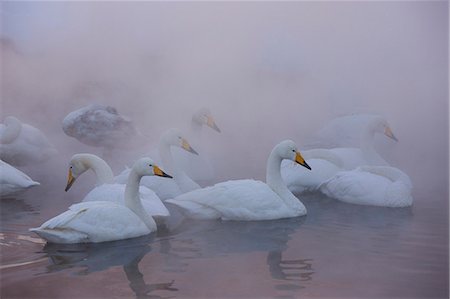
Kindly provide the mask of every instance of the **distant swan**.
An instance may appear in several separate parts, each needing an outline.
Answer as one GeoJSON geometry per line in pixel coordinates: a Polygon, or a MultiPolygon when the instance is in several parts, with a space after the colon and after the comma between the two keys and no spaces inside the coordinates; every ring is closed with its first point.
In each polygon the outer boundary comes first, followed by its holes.
{"type": "Polygon", "coordinates": [[[314,149],[302,151],[306,160],[310,163],[313,170],[308,172],[288,161],[283,161],[281,171],[286,184],[291,191],[298,193],[305,191],[316,191],[320,184],[333,176],[338,172],[344,170],[350,170],[363,165],[369,165],[388,166],[388,164],[376,151],[373,146],[373,137],[376,132],[382,132],[388,137],[396,141],[397,140],[387,122],[382,117],[374,117],[370,123],[365,128],[360,137],[360,148],[344,148],[322,149],[314,149]]]}
{"type": "Polygon", "coordinates": [[[125,190],[125,206],[110,202],[104,201],[83,202],[73,205],[65,212],[47,221],[39,227],[30,229],[44,239],[52,243],[82,243],[111,241],[131,238],[146,235],[157,230],[157,225],[151,216],[146,212],[141,203],[139,195],[139,183],[142,176],[150,176],[154,175],[166,177],[170,177],[159,169],[150,158],[140,158],[134,165],[129,175],[128,181],[125,190]]]}
{"type": "Polygon", "coordinates": [[[306,208],[286,187],[281,177],[280,170],[280,165],[283,159],[288,159],[296,162],[310,170],[309,166],[298,151],[294,142],[290,140],[285,140],[274,147],[268,158],[266,176],[266,184],[260,181],[250,180],[239,180],[223,182],[215,185],[183,194],[173,199],[170,199],[165,202],[172,203],[179,207],[187,218],[206,219],[241,220],[245,221],[258,220],[268,220],[286,218],[301,216],[306,214],[306,208]]]}
{"type": "MultiPolygon", "coordinates": [[[[102,159],[95,155],[82,153],[83,154],[75,154],[71,159],[69,165],[69,169],[67,185],[65,191],[68,191],[78,177],[88,170],[92,170],[95,174],[97,178],[97,186],[88,193],[83,200],[83,202],[96,201],[108,201],[123,205],[125,204],[124,195],[126,186],[123,184],[114,183],[114,179],[112,171],[108,164],[102,159]]],[[[151,190],[143,186],[139,186],[139,193],[142,204],[148,214],[155,218],[156,221],[162,220],[170,215],[169,211],[167,209],[156,194],[151,190]]]]}
{"type": "Polygon", "coordinates": [[[174,160],[186,174],[194,180],[200,182],[207,183],[215,178],[215,172],[211,162],[208,158],[207,153],[204,149],[208,143],[202,136],[202,131],[203,127],[208,127],[219,133],[221,132],[214,119],[209,109],[205,108],[201,108],[193,114],[191,122],[191,133],[189,136],[199,153],[199,155],[194,156],[180,150],[174,149],[173,154],[174,160]]]}
{"type": "Polygon", "coordinates": [[[17,117],[9,116],[5,118],[4,124],[0,124],[0,158],[11,165],[20,166],[43,162],[56,155],[57,151],[50,143],[44,134],[38,129],[28,124],[22,123],[17,117]]]}
{"type": "Polygon", "coordinates": [[[323,183],[319,187],[320,191],[329,197],[337,199],[344,202],[355,204],[389,207],[403,207],[410,206],[413,200],[411,193],[412,185],[408,176],[397,168],[385,166],[363,166],[356,169],[348,171],[342,171],[323,183]]]}
{"type": "MultiPolygon", "coordinates": [[[[361,137],[367,129],[371,126],[374,121],[387,123],[386,117],[376,114],[353,114],[335,118],[328,122],[315,134],[305,146],[305,148],[326,148],[349,147],[360,147],[361,137]]],[[[374,144],[378,135],[374,134],[371,139],[370,142],[374,144]]],[[[386,134],[386,132],[379,130],[374,133],[386,134]]]]}
{"type": "MultiPolygon", "coordinates": [[[[164,168],[167,171],[172,174],[174,180],[166,180],[155,177],[147,177],[142,179],[142,185],[147,187],[155,192],[160,199],[164,200],[169,198],[173,198],[183,193],[201,188],[196,182],[195,182],[174,162],[171,150],[171,147],[178,147],[193,154],[198,155],[196,151],[191,146],[178,129],[170,129],[163,133],[160,139],[158,147],[158,152],[164,168]]],[[[130,170],[126,169],[116,177],[116,182],[120,183],[124,182],[125,178],[127,177],[130,170]]]]}
{"type": "Polygon", "coordinates": [[[63,120],[63,130],[65,134],[76,139],[84,144],[97,147],[102,147],[106,152],[118,147],[129,148],[132,141],[137,140],[136,136],[140,136],[140,134],[133,124],[131,120],[119,114],[114,107],[97,104],[91,104],[69,113],[63,120]]]}
{"type": "Polygon", "coordinates": [[[5,162],[0,160],[0,196],[2,197],[15,194],[22,191],[34,186],[40,185],[39,183],[34,181],[28,176],[24,173],[5,162]]]}

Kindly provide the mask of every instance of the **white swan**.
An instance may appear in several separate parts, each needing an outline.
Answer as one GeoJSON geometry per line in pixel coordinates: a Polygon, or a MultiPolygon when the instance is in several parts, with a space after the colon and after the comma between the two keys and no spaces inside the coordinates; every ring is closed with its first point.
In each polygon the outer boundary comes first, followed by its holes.
{"type": "Polygon", "coordinates": [[[5,162],[0,159],[0,197],[11,195],[22,191],[34,186],[40,185],[39,183],[34,181],[28,176],[24,173],[5,162]]]}
{"type": "Polygon", "coordinates": [[[166,177],[170,177],[159,169],[150,158],[140,158],[134,165],[130,173],[125,190],[125,206],[110,202],[104,201],[83,202],[70,206],[67,211],[47,221],[39,227],[30,229],[44,239],[52,243],[76,243],[101,242],[125,239],[146,235],[157,230],[157,225],[151,216],[147,214],[141,203],[139,195],[139,183],[142,176],[150,176],[154,175],[166,177]]]}
{"type": "MultiPolygon", "coordinates": [[[[142,181],[142,185],[147,187],[155,192],[160,199],[164,200],[169,198],[173,198],[183,193],[191,191],[201,187],[195,182],[182,170],[174,162],[171,150],[171,146],[181,148],[193,154],[198,154],[191,146],[178,129],[170,129],[163,133],[159,141],[158,150],[164,169],[173,175],[173,180],[166,180],[155,177],[145,177],[142,181]]],[[[116,182],[121,183],[131,170],[127,169],[116,177],[116,182]]]]}
{"type": "Polygon", "coordinates": [[[285,185],[281,177],[280,170],[280,165],[283,159],[288,159],[296,162],[309,169],[309,166],[298,151],[294,142],[290,140],[285,140],[274,147],[267,161],[266,180],[266,184],[260,181],[248,180],[240,180],[223,182],[216,185],[186,193],[174,198],[166,201],[174,204],[181,208],[183,214],[188,218],[205,219],[244,220],[244,221],[255,220],[268,220],[301,216],[306,214],[306,208],[288,189],[285,185]]]}
{"type": "Polygon", "coordinates": [[[215,176],[215,172],[211,162],[208,158],[206,153],[204,141],[202,137],[202,128],[206,126],[220,133],[221,132],[214,119],[209,109],[205,108],[201,108],[193,114],[191,122],[191,133],[189,136],[190,139],[196,147],[199,155],[194,156],[180,150],[174,149],[173,154],[175,163],[190,177],[196,181],[210,182],[215,176]]]}
{"type": "Polygon", "coordinates": [[[385,166],[363,166],[350,171],[342,171],[338,173],[330,179],[322,183],[319,187],[320,191],[329,197],[337,199],[344,202],[355,204],[389,207],[403,207],[410,206],[413,200],[411,193],[412,185],[408,176],[397,168],[385,166]]]}
{"type": "Polygon", "coordinates": [[[63,130],[67,135],[72,137],[87,145],[98,147],[102,147],[106,150],[110,150],[113,148],[121,147],[125,148],[129,147],[131,141],[137,140],[136,136],[141,135],[134,126],[131,120],[119,114],[115,108],[98,104],[91,104],[69,113],[63,120],[63,130]]]}
{"type": "MultiPolygon", "coordinates": [[[[112,171],[108,164],[102,159],[95,155],[82,153],[83,154],[76,154],[70,159],[67,185],[65,191],[68,191],[78,177],[88,170],[92,170],[95,174],[97,178],[97,186],[88,193],[82,201],[84,202],[95,201],[108,201],[123,205],[125,204],[124,198],[125,186],[126,185],[114,183],[114,179],[112,171]]],[[[156,194],[151,190],[143,186],[139,186],[139,192],[142,204],[147,213],[153,217],[157,222],[170,216],[169,212],[156,194]]]]}
{"type": "Polygon", "coordinates": [[[375,133],[382,132],[388,137],[396,141],[398,140],[394,135],[387,122],[383,118],[375,117],[367,125],[360,135],[360,148],[344,148],[322,149],[315,149],[302,151],[305,158],[312,167],[312,171],[308,172],[297,165],[293,165],[290,161],[283,161],[281,171],[286,184],[291,191],[298,193],[305,191],[316,191],[319,185],[323,182],[334,176],[337,172],[344,170],[351,170],[359,166],[368,165],[388,166],[388,164],[377,152],[373,146],[373,137],[375,133]]]}
{"type": "Polygon", "coordinates": [[[46,161],[57,153],[56,149],[50,143],[44,134],[38,129],[28,124],[22,123],[17,117],[9,116],[4,119],[4,124],[0,124],[0,158],[11,165],[20,166],[34,163],[38,163],[46,161]]]}
{"type": "MultiPolygon", "coordinates": [[[[376,114],[353,114],[335,118],[327,123],[306,143],[305,148],[325,148],[348,147],[360,147],[361,136],[368,127],[372,126],[373,122],[386,123],[387,125],[387,120],[383,116],[376,114]]],[[[375,133],[370,141],[373,145],[378,135],[375,133]]],[[[377,133],[385,134],[388,132],[380,131],[381,130],[374,132],[377,133]]]]}

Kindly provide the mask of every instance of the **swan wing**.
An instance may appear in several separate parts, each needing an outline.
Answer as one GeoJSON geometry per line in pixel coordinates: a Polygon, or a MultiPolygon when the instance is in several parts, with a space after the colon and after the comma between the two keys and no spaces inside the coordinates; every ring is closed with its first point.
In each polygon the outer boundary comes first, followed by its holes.
{"type": "Polygon", "coordinates": [[[367,205],[393,207],[399,207],[408,206],[412,204],[411,187],[400,179],[393,180],[390,177],[379,172],[374,172],[358,168],[350,171],[344,171],[340,172],[320,186],[320,190],[326,195],[344,202],[356,204],[367,205]]]}
{"type": "Polygon", "coordinates": [[[84,202],[70,206],[67,211],[47,221],[39,227],[30,230],[36,233],[43,238],[50,242],[57,243],[70,243],[103,242],[131,238],[145,235],[151,232],[149,228],[141,221],[139,217],[126,207],[108,202],[84,202]]]}
{"type": "Polygon", "coordinates": [[[205,188],[192,191],[181,195],[173,199],[166,200],[169,202],[179,206],[185,215],[190,218],[209,219],[238,220],[264,220],[284,218],[288,217],[289,213],[288,209],[282,200],[263,182],[251,180],[237,180],[224,182],[205,188]]]}
{"type": "Polygon", "coordinates": [[[13,167],[7,163],[0,160],[0,195],[3,196],[11,194],[24,190],[33,186],[39,185],[39,183],[32,180],[31,178],[21,171],[13,167]]]}
{"type": "MultiPolygon", "coordinates": [[[[117,204],[124,205],[124,197],[126,185],[122,184],[103,184],[98,186],[93,189],[87,194],[83,200],[83,202],[101,201],[105,201],[112,202],[117,204]]],[[[167,217],[171,214],[169,212],[157,195],[151,190],[143,186],[140,186],[139,191],[142,205],[148,214],[152,216],[167,217]]]]}

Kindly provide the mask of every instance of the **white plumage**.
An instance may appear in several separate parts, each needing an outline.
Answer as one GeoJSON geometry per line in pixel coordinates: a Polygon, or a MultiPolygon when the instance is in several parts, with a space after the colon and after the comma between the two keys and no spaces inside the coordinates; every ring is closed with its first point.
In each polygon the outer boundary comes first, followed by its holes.
{"type": "Polygon", "coordinates": [[[288,159],[296,161],[306,167],[309,167],[298,152],[294,142],[287,140],[277,145],[272,151],[268,159],[267,166],[266,180],[267,184],[259,181],[247,180],[228,181],[205,188],[189,192],[172,199],[165,201],[172,203],[181,208],[182,212],[186,217],[200,219],[244,220],[244,221],[255,220],[268,220],[301,216],[306,214],[306,209],[299,199],[292,194],[283,183],[280,172],[280,164],[283,159],[288,159]]]}
{"type": "Polygon", "coordinates": [[[366,165],[379,166],[388,166],[388,163],[378,154],[373,145],[373,138],[376,132],[382,133],[392,139],[397,140],[384,118],[376,116],[373,116],[364,122],[365,126],[359,137],[358,135],[360,147],[334,148],[329,149],[323,148],[302,151],[308,163],[311,163],[312,170],[312,174],[308,173],[304,170],[298,171],[298,167],[291,167],[286,161],[282,166],[282,174],[289,189],[294,192],[315,191],[321,183],[329,179],[341,170],[351,170],[357,167],[366,165]]]}
{"type": "Polygon", "coordinates": [[[39,183],[34,181],[28,176],[24,173],[5,162],[0,160],[0,196],[3,197],[8,195],[12,195],[25,190],[31,187],[35,186],[40,185],[39,183]]]}
{"type": "Polygon", "coordinates": [[[75,138],[86,145],[108,148],[106,149],[121,147],[126,148],[135,137],[140,135],[134,126],[131,120],[119,114],[115,108],[98,104],[91,104],[69,113],[63,120],[63,130],[67,135],[75,138]]]}
{"type": "MultiPolygon", "coordinates": [[[[84,197],[83,202],[98,201],[107,201],[119,204],[124,205],[125,184],[118,184],[113,182],[113,174],[111,169],[105,161],[97,156],[90,154],[76,154],[71,159],[69,166],[69,172],[68,187],[65,189],[68,190],[73,182],[71,180],[71,176],[73,181],[86,171],[91,170],[95,173],[97,180],[97,186],[94,188],[84,197]]],[[[161,220],[161,221],[170,216],[169,212],[160,199],[153,191],[143,186],[139,186],[139,196],[142,202],[142,204],[147,213],[156,219],[161,220]]],[[[163,180],[168,180],[165,178],[160,178],[163,180]]]]}
{"type": "Polygon", "coordinates": [[[65,212],[47,221],[41,227],[29,229],[34,232],[49,242],[58,243],[73,243],[100,242],[111,241],[130,238],[141,236],[156,231],[157,225],[151,216],[146,213],[141,203],[139,195],[139,182],[142,176],[149,175],[156,175],[167,176],[148,158],[142,158],[135,163],[129,177],[125,191],[125,205],[119,205],[115,203],[103,201],[84,202],[73,205],[65,212]]]}
{"type": "Polygon", "coordinates": [[[5,118],[4,124],[0,124],[0,158],[11,165],[20,166],[43,162],[49,159],[57,153],[56,149],[50,143],[44,134],[38,129],[28,124],[22,123],[19,119],[9,116],[5,118]]]}
{"type": "Polygon", "coordinates": [[[363,166],[350,171],[341,171],[330,179],[322,183],[319,187],[320,191],[326,195],[344,202],[355,204],[391,207],[403,207],[410,206],[413,200],[411,193],[412,185],[408,176],[397,168],[382,166],[363,166]]]}
{"type": "MultiPolygon", "coordinates": [[[[171,150],[171,147],[177,147],[189,152],[192,154],[198,154],[195,150],[194,151],[187,140],[186,140],[178,129],[170,129],[163,133],[160,139],[158,147],[159,158],[152,157],[156,160],[161,160],[165,170],[169,172],[173,176],[173,180],[167,180],[156,177],[147,177],[142,179],[142,185],[147,187],[155,192],[160,199],[164,200],[169,198],[173,198],[183,193],[191,191],[201,187],[195,182],[182,170],[179,167],[174,161],[171,150]]],[[[131,170],[126,168],[122,173],[117,176],[115,180],[118,183],[123,183],[129,172],[131,170]]]]}

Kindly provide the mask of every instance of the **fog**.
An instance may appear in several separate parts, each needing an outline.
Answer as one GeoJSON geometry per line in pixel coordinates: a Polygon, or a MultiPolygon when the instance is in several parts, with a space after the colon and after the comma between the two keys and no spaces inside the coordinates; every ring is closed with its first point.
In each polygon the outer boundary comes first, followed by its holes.
{"type": "MultiPolygon", "coordinates": [[[[100,153],[99,149],[84,145],[64,134],[60,122],[70,112],[93,102],[115,106],[120,113],[130,117],[144,134],[157,141],[164,130],[175,126],[188,133],[192,113],[200,107],[209,107],[222,133],[205,130],[204,136],[209,142],[209,155],[215,166],[218,181],[241,178],[265,179],[265,161],[273,146],[285,138],[293,139],[301,149],[307,139],[327,121],[337,116],[353,113],[378,113],[386,117],[399,140],[388,157],[389,162],[409,174],[416,188],[448,190],[448,2],[262,2],[258,3],[244,2],[215,3],[211,2],[133,2],[60,2],[2,2],[1,119],[10,114],[43,130],[60,151],[59,161],[64,164],[76,152],[100,153]]],[[[65,174],[66,169],[57,169],[58,175],[65,174]]]]}

